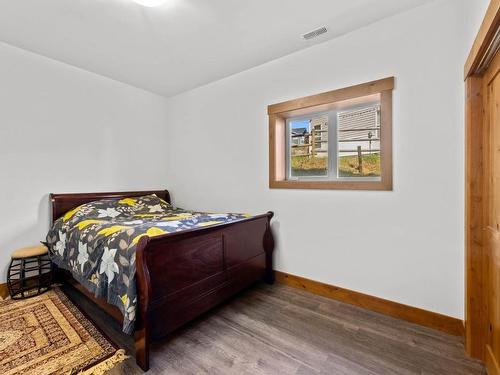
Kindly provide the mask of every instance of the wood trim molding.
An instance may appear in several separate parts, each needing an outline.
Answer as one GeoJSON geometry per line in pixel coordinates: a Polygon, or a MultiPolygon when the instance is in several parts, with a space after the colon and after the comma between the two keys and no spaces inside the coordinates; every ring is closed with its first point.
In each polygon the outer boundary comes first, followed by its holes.
{"type": "Polygon", "coordinates": [[[465,344],[467,355],[484,360],[486,340],[488,336],[487,327],[487,314],[485,310],[486,302],[484,293],[485,289],[484,270],[485,241],[483,207],[485,200],[484,159],[483,154],[484,144],[483,135],[485,131],[483,104],[483,78],[476,76],[466,78],[465,121],[465,256],[466,261],[465,272],[465,344]]]}
{"type": "Polygon", "coordinates": [[[276,281],[282,284],[307,291],[321,296],[333,299],[369,310],[431,328],[456,336],[463,336],[464,332],[464,326],[462,320],[456,318],[395,302],[343,288],[327,284],[297,276],[278,271],[275,271],[276,281]]]}
{"type": "Polygon", "coordinates": [[[392,190],[392,174],[391,177],[391,181],[325,181],[306,181],[270,180],[269,185],[270,188],[287,189],[311,189],[334,190],[374,190],[372,191],[381,190],[386,190],[384,191],[392,190]]]}
{"type": "Polygon", "coordinates": [[[393,190],[392,153],[393,142],[392,137],[392,114],[393,110],[392,103],[392,89],[390,90],[381,91],[381,130],[382,134],[381,145],[381,181],[378,183],[381,190],[393,190]]]}
{"type": "Polygon", "coordinates": [[[500,22],[500,0],[491,0],[484,19],[480,27],[480,29],[476,37],[464,67],[464,79],[472,75],[477,73],[477,69],[481,66],[483,59],[487,54],[487,52],[495,38],[496,31],[500,22]]]}
{"type": "Polygon", "coordinates": [[[394,77],[387,77],[389,78],[382,79],[335,90],[315,95],[308,96],[279,103],[268,106],[268,115],[275,114],[328,104],[333,102],[337,102],[346,100],[380,93],[394,88],[394,77]]]}
{"type": "Polygon", "coordinates": [[[4,284],[0,284],[0,299],[4,299],[9,296],[8,288],[6,283],[2,283],[4,284]]]}
{"type": "Polygon", "coordinates": [[[485,363],[488,375],[500,375],[500,366],[496,359],[490,346],[491,345],[487,345],[486,348],[486,358],[485,363]]]}

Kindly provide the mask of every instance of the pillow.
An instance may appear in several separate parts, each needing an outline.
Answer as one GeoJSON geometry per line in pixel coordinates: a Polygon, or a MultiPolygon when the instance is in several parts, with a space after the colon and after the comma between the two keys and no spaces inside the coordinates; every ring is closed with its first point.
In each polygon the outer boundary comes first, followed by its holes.
{"type": "Polygon", "coordinates": [[[61,219],[65,222],[71,222],[75,224],[83,219],[92,219],[111,220],[124,218],[140,214],[147,215],[151,215],[164,212],[173,209],[171,205],[154,194],[136,197],[128,197],[120,199],[108,199],[95,201],[84,204],[66,213],[61,219]]]}

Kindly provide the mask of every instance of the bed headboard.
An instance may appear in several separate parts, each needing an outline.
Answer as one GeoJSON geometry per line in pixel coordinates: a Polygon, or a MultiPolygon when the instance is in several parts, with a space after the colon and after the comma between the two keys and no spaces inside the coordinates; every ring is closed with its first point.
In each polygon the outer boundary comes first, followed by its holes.
{"type": "Polygon", "coordinates": [[[51,221],[53,222],[68,211],[80,205],[90,202],[103,199],[119,199],[127,197],[133,197],[154,194],[171,204],[169,190],[151,190],[149,191],[114,192],[83,193],[68,193],[58,194],[54,193],[50,194],[51,207],[52,217],[51,221]]]}

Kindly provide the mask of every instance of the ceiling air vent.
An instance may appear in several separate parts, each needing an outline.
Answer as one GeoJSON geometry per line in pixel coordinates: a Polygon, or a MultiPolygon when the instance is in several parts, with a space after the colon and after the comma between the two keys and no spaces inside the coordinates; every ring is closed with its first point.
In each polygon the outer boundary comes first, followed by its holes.
{"type": "Polygon", "coordinates": [[[321,27],[306,33],[302,35],[302,38],[306,40],[312,39],[317,37],[327,32],[327,28],[324,26],[322,27],[321,27]]]}

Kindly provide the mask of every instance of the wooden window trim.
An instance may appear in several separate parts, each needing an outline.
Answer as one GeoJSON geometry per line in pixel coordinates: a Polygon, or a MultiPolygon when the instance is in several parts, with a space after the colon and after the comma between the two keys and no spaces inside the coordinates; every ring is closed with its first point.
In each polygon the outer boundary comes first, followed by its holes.
{"type": "Polygon", "coordinates": [[[392,91],[394,87],[394,76],[384,79],[301,98],[275,104],[268,106],[269,124],[269,188],[295,189],[332,189],[355,190],[392,190],[392,91]],[[286,128],[286,119],[292,117],[325,110],[333,107],[340,101],[350,101],[354,103],[360,98],[372,95],[380,95],[381,109],[381,131],[383,135],[381,141],[381,177],[379,181],[330,180],[326,181],[286,180],[285,140],[286,128]]]}

